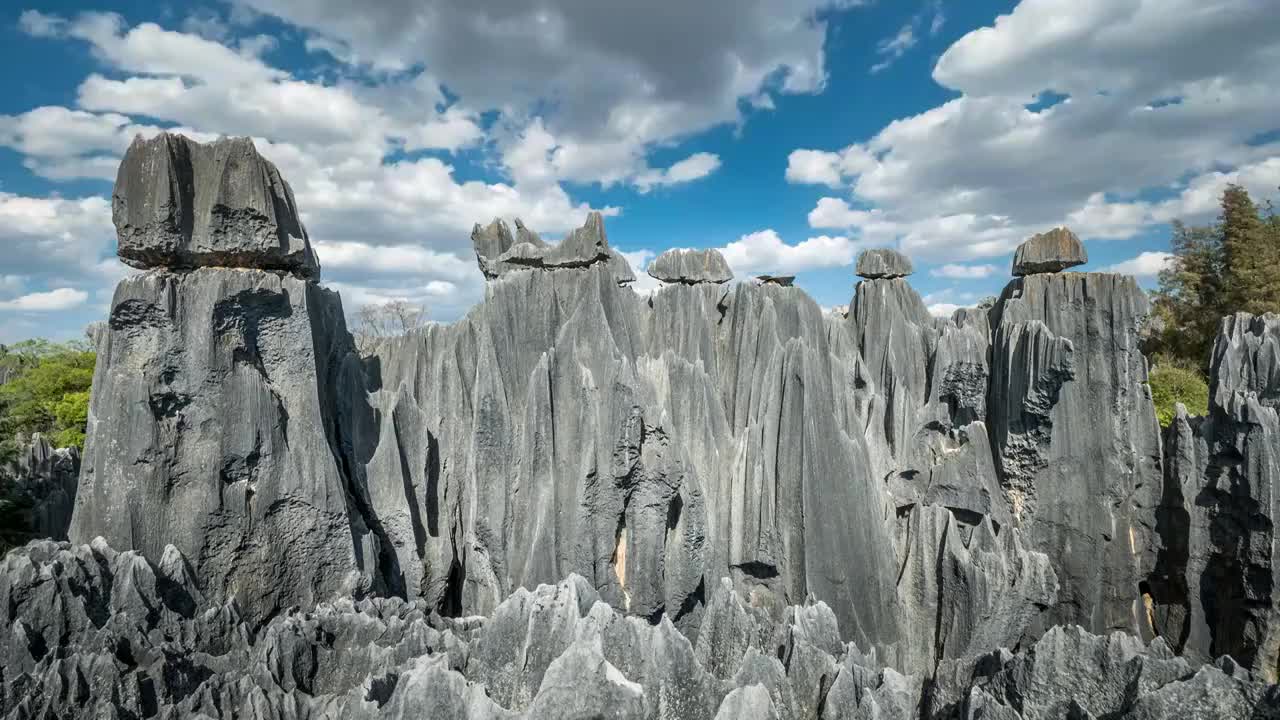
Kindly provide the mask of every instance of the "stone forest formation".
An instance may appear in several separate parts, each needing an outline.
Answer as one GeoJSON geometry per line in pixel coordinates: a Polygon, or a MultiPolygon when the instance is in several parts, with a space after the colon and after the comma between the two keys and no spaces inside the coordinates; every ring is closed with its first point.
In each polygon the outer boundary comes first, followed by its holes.
{"type": "Polygon", "coordinates": [[[1070,270],[1086,261],[1083,244],[1066,228],[1038,235],[1020,247],[1000,298],[935,319],[908,282],[912,263],[893,249],[865,251],[847,313],[825,312],[786,276],[737,281],[718,251],[668,251],[647,269],[663,286],[647,297],[626,286],[635,279],[596,213],[555,245],[521,223],[477,225],[472,236],[486,299],[454,324],[428,326],[358,353],[338,295],[319,284],[320,266],[285,178],[244,138],[204,144],[165,133],[128,148],[112,197],[121,260],[144,271],[121,281],[95,342],[98,355],[84,455],[33,446],[23,468],[48,500],[40,519],[49,537],[9,552],[0,565],[0,714],[9,718],[970,718],[1280,718],[1280,595],[1275,524],[1280,483],[1280,316],[1224,317],[1213,351],[1208,415],[1179,414],[1166,432],[1156,422],[1141,345],[1149,300],[1131,276],[1070,270]]]}

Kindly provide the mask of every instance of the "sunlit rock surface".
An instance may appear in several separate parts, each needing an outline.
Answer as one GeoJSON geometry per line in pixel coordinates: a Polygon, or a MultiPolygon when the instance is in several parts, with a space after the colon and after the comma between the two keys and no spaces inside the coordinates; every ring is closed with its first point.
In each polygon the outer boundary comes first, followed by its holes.
{"type": "Polygon", "coordinates": [[[308,273],[240,255],[239,265],[191,268],[177,253],[159,257],[148,273],[122,281],[99,339],[89,432],[69,543],[38,542],[11,553],[0,567],[4,715],[15,717],[399,718],[421,716],[468,718],[1046,718],[1265,717],[1277,711],[1275,617],[1272,483],[1277,479],[1280,318],[1228,317],[1214,352],[1214,394],[1209,418],[1180,417],[1161,444],[1139,344],[1148,302],[1132,278],[1105,273],[1037,273],[1013,280],[999,299],[934,319],[906,280],[909,260],[878,252],[845,313],[826,313],[799,288],[773,282],[726,284],[675,263],[674,280],[643,297],[624,285],[634,278],[594,214],[557,245],[499,219],[472,234],[486,298],[459,321],[384,340],[360,357],[345,326],[341,301],[308,273]]]}

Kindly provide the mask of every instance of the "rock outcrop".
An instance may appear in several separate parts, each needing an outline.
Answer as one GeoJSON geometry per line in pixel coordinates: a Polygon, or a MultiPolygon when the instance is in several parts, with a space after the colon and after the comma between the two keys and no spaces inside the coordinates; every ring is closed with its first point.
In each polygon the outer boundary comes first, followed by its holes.
{"type": "Polygon", "coordinates": [[[909,258],[896,250],[888,248],[876,248],[864,251],[859,255],[856,265],[856,275],[868,279],[897,278],[909,276],[915,271],[909,258]]]}
{"type": "Polygon", "coordinates": [[[673,249],[661,253],[648,264],[647,271],[650,276],[662,282],[691,284],[706,283],[726,283],[733,279],[733,274],[721,253],[714,249],[697,250],[673,249]]]}
{"type": "Polygon", "coordinates": [[[1060,272],[1069,268],[1087,263],[1088,259],[1084,245],[1075,234],[1065,227],[1059,227],[1045,233],[1035,235],[1017,248],[1014,256],[1012,272],[1014,276],[1025,276],[1035,274],[1060,272]]]}
{"type": "Polygon", "coordinates": [[[119,170],[113,197],[113,219],[117,230],[119,256],[124,263],[141,268],[239,267],[289,271],[308,278],[319,276],[319,265],[300,220],[292,192],[274,165],[260,156],[249,138],[228,138],[205,144],[175,134],[161,133],[146,141],[139,136],[128,149],[119,170]]]}
{"type": "MultiPolygon", "coordinates": [[[[0,643],[0,715],[12,717],[406,718],[429,706],[442,718],[1114,718],[1274,716],[1277,655],[1273,485],[1280,474],[1280,317],[1227,318],[1214,353],[1213,407],[1203,420],[1180,415],[1162,444],[1139,345],[1149,304],[1132,277],[1040,270],[1010,282],[1000,298],[935,319],[906,279],[911,262],[893,251],[868,251],[848,313],[826,313],[800,289],[777,282],[726,284],[713,251],[649,266],[666,284],[644,297],[623,286],[634,278],[595,213],[557,245],[498,220],[472,234],[486,299],[454,324],[427,326],[357,354],[339,302],[305,267],[277,265],[270,249],[213,250],[217,264],[193,263],[183,244],[149,254],[147,273],[121,281],[99,340],[89,433],[69,543],[33,542],[0,564],[0,620],[12,629],[0,643]]],[[[148,179],[129,169],[117,186],[118,205],[135,208],[148,179]]],[[[191,197],[217,196],[205,173],[192,173],[191,197]]],[[[134,145],[130,155],[186,145],[166,138],[134,145]]],[[[143,224],[128,211],[121,235],[143,224]]]]}
{"type": "Polygon", "coordinates": [[[186,557],[169,545],[156,563],[132,551],[119,552],[99,540],[88,546],[39,541],[9,554],[0,565],[0,619],[9,630],[0,642],[0,713],[9,718],[236,718],[250,720],[417,718],[516,720],[611,717],[629,720],[747,718],[1059,718],[1271,717],[1280,710],[1280,696],[1228,660],[1195,669],[1159,639],[1149,644],[1119,633],[1097,637],[1077,628],[1055,628],[1017,654],[1002,649],[940,664],[935,676],[902,674],[852,643],[845,643],[832,608],[819,601],[783,608],[775,616],[742,600],[727,578],[712,588],[702,631],[692,640],[664,617],[655,622],[620,613],[580,576],[512,594],[486,618],[444,618],[420,601],[386,598],[324,602],[306,611],[291,608],[260,626],[246,620],[235,603],[216,604],[202,595],[186,557]]]}
{"type": "Polygon", "coordinates": [[[21,444],[18,456],[10,467],[0,468],[0,482],[12,484],[5,494],[16,499],[20,503],[24,529],[36,538],[67,539],[77,490],[81,459],[80,451],[76,447],[56,448],[40,433],[35,433],[25,442],[21,444]]]}

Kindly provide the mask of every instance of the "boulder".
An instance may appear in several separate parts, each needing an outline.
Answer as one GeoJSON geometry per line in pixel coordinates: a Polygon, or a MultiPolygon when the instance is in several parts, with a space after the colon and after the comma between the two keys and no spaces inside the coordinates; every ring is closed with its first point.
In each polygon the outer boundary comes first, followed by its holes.
{"type": "Polygon", "coordinates": [[[912,262],[907,256],[896,250],[889,248],[875,248],[863,251],[858,258],[856,266],[856,274],[861,277],[869,279],[892,278],[906,277],[914,273],[912,262]]]}
{"type": "Polygon", "coordinates": [[[136,137],[122,160],[113,194],[113,219],[118,235],[118,254],[125,264],[140,268],[191,269],[201,267],[235,267],[288,272],[307,278],[317,278],[321,270],[302,223],[290,188],[273,163],[261,157],[250,138],[224,138],[204,144],[180,135],[163,132],[149,139],[136,137]]]}
{"type": "Polygon", "coordinates": [[[1087,263],[1088,259],[1087,253],[1082,243],[1074,233],[1065,227],[1059,227],[1045,233],[1036,235],[1023,243],[1016,249],[1013,262],[1012,274],[1019,277],[1040,273],[1054,273],[1087,263]]]}
{"type": "Polygon", "coordinates": [[[720,252],[714,249],[695,250],[685,249],[672,249],[661,253],[648,264],[647,271],[650,276],[663,282],[691,284],[704,283],[725,283],[733,279],[733,274],[720,252]]]}

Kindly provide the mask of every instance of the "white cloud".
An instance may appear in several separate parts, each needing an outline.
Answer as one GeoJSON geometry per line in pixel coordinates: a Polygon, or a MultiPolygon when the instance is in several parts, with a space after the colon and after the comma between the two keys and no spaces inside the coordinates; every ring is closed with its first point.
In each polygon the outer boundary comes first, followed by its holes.
{"type": "Polygon", "coordinates": [[[81,290],[70,288],[59,288],[51,291],[31,293],[11,300],[0,301],[0,310],[11,311],[36,312],[47,312],[68,310],[83,304],[89,298],[88,293],[81,290]]]}
{"type": "Polygon", "coordinates": [[[647,151],[718,125],[743,121],[744,108],[771,108],[774,94],[816,93],[825,87],[825,12],[861,4],[859,0],[711,0],[694,3],[666,0],[637,4],[585,4],[563,0],[478,5],[460,0],[390,0],[373,4],[351,0],[243,0],[244,4],[306,29],[308,48],[360,66],[396,70],[422,65],[430,69],[468,108],[500,110],[518,136],[530,122],[541,122],[563,153],[552,166],[559,180],[611,183],[644,176],[647,151]]]}
{"type": "Polygon", "coordinates": [[[888,68],[918,43],[914,31],[913,23],[909,23],[902,26],[896,34],[881,41],[877,47],[877,53],[883,58],[870,69],[873,74],[878,73],[888,68]]]}
{"type": "Polygon", "coordinates": [[[842,183],[838,154],[814,150],[794,150],[789,156],[785,177],[788,182],[802,184],[820,184],[835,187],[842,183]]]}
{"type": "Polygon", "coordinates": [[[653,250],[641,249],[634,251],[619,251],[631,268],[637,280],[629,286],[636,292],[642,295],[648,295],[662,286],[661,282],[649,276],[645,270],[648,264],[657,255],[653,250]]]}
{"type": "Polygon", "coordinates": [[[999,269],[995,266],[988,264],[972,265],[946,264],[930,270],[930,274],[934,276],[952,279],[979,279],[990,277],[999,269]]]}
{"type": "Polygon", "coordinates": [[[47,38],[58,37],[64,33],[67,23],[65,19],[57,16],[45,14],[37,10],[26,10],[19,15],[18,27],[23,32],[34,37],[42,37],[47,38]]]}
{"type": "Polygon", "coordinates": [[[839,267],[851,264],[861,245],[845,237],[818,236],[810,238],[794,245],[787,245],[773,229],[767,229],[745,235],[719,249],[737,276],[744,276],[760,273],[780,273],[787,274],[823,268],[839,267]]]}
{"type": "Polygon", "coordinates": [[[874,221],[878,241],[898,241],[924,258],[940,259],[988,257],[1005,253],[1030,234],[1073,221],[1083,237],[1118,238],[1213,205],[1204,189],[1218,173],[1261,174],[1280,153],[1277,144],[1259,145],[1253,139],[1275,129],[1274,89],[1280,82],[1280,34],[1275,33],[1275,13],[1262,3],[1231,0],[1083,0],[1023,0],[1011,14],[958,40],[943,55],[934,70],[935,80],[962,95],[930,110],[892,122],[871,138],[827,154],[862,159],[857,167],[840,167],[840,183],[833,183],[829,173],[812,175],[813,181],[849,188],[851,204],[824,199],[810,216],[812,226],[863,230],[874,221]],[[1050,91],[1066,96],[1058,104],[1029,105],[1050,91]],[[1178,202],[1142,200],[1149,193],[1166,193],[1172,187],[1178,202]]]}
{"type": "Polygon", "coordinates": [[[641,192],[647,192],[654,187],[686,183],[706,177],[714,172],[720,167],[721,163],[719,156],[711,153],[699,152],[675,163],[663,170],[651,170],[641,174],[636,178],[635,183],[641,192]]]}
{"type": "Polygon", "coordinates": [[[958,309],[965,306],[952,303],[934,303],[926,306],[930,314],[936,317],[949,317],[958,309]]]}
{"type": "Polygon", "coordinates": [[[1103,272],[1119,273],[1132,275],[1142,278],[1151,278],[1158,275],[1174,257],[1173,253],[1158,251],[1146,251],[1131,259],[1103,268],[1103,272]]]}

